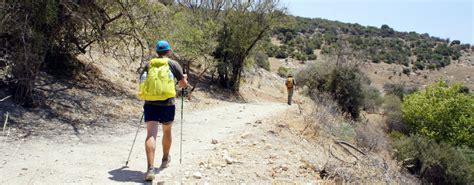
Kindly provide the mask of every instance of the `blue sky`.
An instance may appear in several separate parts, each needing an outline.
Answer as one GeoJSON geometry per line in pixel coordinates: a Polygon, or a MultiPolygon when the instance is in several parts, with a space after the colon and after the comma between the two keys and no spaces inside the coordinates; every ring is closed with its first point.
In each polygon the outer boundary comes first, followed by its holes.
{"type": "Polygon", "coordinates": [[[386,24],[398,31],[415,31],[419,33],[427,33],[433,36],[444,38],[449,38],[452,40],[461,40],[461,42],[474,44],[474,18],[473,14],[474,10],[474,0],[282,0],[284,6],[287,6],[290,14],[305,17],[317,18],[316,17],[339,21],[379,27],[383,24],[386,24]]]}

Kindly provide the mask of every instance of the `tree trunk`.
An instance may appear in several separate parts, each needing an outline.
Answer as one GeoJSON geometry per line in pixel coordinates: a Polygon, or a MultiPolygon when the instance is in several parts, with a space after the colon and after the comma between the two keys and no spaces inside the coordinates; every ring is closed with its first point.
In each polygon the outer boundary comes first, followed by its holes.
{"type": "Polygon", "coordinates": [[[240,87],[240,83],[241,75],[245,58],[244,56],[238,56],[235,62],[234,63],[232,71],[232,77],[230,81],[231,81],[232,87],[231,85],[231,90],[235,92],[238,92],[240,87]]]}

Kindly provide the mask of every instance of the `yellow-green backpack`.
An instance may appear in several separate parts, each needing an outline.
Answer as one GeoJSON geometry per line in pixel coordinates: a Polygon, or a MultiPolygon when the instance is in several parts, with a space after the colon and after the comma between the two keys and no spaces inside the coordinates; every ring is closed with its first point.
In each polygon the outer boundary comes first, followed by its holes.
{"type": "Polygon", "coordinates": [[[149,101],[162,101],[176,96],[175,85],[174,77],[170,69],[169,62],[168,64],[169,59],[165,58],[154,58],[149,63],[147,74],[145,80],[139,84],[139,91],[138,98],[142,100],[149,101]]]}

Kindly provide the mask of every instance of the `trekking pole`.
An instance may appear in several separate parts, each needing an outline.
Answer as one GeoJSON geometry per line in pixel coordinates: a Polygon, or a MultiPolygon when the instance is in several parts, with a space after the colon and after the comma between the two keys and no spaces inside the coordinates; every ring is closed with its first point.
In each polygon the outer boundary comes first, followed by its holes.
{"type": "Polygon", "coordinates": [[[185,90],[186,89],[182,88],[181,97],[181,119],[180,138],[181,136],[180,141],[180,165],[182,162],[182,149],[183,133],[183,114],[184,100],[184,96],[185,90]]]}
{"type": "Polygon", "coordinates": [[[140,127],[144,117],[144,112],[141,117],[140,122],[137,127],[136,135],[135,135],[131,148],[126,162],[125,167],[128,167],[128,163],[130,159],[131,154],[136,140],[140,127]]]}

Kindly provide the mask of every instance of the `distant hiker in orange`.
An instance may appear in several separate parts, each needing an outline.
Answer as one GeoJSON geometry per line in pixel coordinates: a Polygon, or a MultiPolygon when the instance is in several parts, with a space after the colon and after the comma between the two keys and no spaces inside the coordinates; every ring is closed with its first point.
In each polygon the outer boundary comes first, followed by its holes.
{"type": "Polygon", "coordinates": [[[172,141],[171,130],[175,115],[175,100],[176,94],[175,83],[175,79],[177,79],[180,88],[185,88],[188,86],[187,77],[178,63],[168,58],[171,53],[171,48],[169,43],[165,41],[159,41],[156,45],[156,50],[158,57],[153,59],[148,62],[143,71],[140,80],[139,98],[145,101],[144,108],[144,117],[147,127],[147,134],[145,144],[147,163],[147,172],[144,180],[151,181],[155,178],[154,163],[157,133],[158,131],[158,125],[161,124],[163,132],[162,147],[163,151],[162,162],[160,168],[167,168],[171,160],[169,154],[172,141]]]}
{"type": "Polygon", "coordinates": [[[291,105],[292,103],[292,98],[294,91],[295,86],[296,88],[296,84],[294,80],[293,75],[289,74],[287,79],[285,83],[286,87],[287,87],[288,95],[288,105],[291,105]]]}

